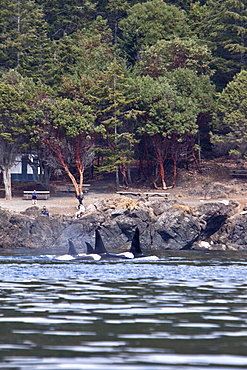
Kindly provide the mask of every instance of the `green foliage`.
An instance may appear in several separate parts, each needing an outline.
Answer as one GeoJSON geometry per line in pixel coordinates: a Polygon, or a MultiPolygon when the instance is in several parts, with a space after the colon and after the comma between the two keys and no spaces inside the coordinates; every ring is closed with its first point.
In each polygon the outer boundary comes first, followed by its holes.
{"type": "Polygon", "coordinates": [[[187,7],[187,11],[188,23],[193,34],[197,35],[198,38],[205,42],[207,39],[207,37],[205,41],[205,35],[204,31],[205,27],[205,20],[206,20],[208,16],[210,11],[209,10],[207,4],[207,1],[191,1],[189,6],[187,7]],[[202,4],[202,3],[206,3],[206,4],[202,4]]]}
{"type": "Polygon", "coordinates": [[[206,74],[211,75],[212,73],[209,66],[211,54],[206,45],[196,38],[191,38],[181,39],[177,37],[169,41],[165,40],[159,40],[153,45],[144,49],[140,54],[140,58],[135,67],[136,74],[149,75],[153,77],[157,77],[164,74],[164,72],[174,70],[178,68],[187,68],[192,70],[199,74],[206,74]]]}
{"type": "MultiPolygon", "coordinates": [[[[247,92],[246,88],[247,82],[247,71],[243,70],[229,83],[219,96],[218,103],[218,120],[220,117],[220,121],[217,121],[218,132],[223,134],[220,139],[227,143],[231,143],[231,153],[239,152],[242,157],[246,154],[247,146],[247,92]],[[221,126],[219,126],[219,122],[221,122],[221,126]]],[[[213,136],[213,140],[217,141],[217,136],[213,136]]]]}
{"type": "Polygon", "coordinates": [[[65,35],[69,35],[79,30],[83,27],[85,27],[88,23],[94,19],[96,12],[96,2],[88,0],[65,0],[67,1],[59,0],[36,0],[36,3],[42,6],[45,14],[45,18],[49,25],[48,34],[51,39],[59,39],[65,35]]]}
{"type": "Polygon", "coordinates": [[[101,169],[109,171],[117,167],[119,163],[128,163],[132,158],[133,154],[132,147],[136,140],[134,136],[133,125],[135,118],[139,113],[138,111],[133,109],[133,100],[129,92],[129,85],[127,77],[125,75],[125,67],[115,61],[109,66],[105,72],[100,74],[94,85],[90,88],[90,93],[92,97],[92,103],[97,111],[97,122],[104,127],[104,144],[100,151],[106,155],[106,161],[101,169]]]}
{"type": "Polygon", "coordinates": [[[137,105],[146,113],[139,118],[137,131],[142,135],[149,135],[153,146],[153,151],[159,168],[157,177],[153,184],[157,188],[157,180],[161,179],[161,188],[164,189],[167,187],[165,179],[165,164],[167,159],[172,159],[174,167],[172,187],[175,185],[176,177],[176,169],[177,163],[180,157],[186,160],[189,153],[195,160],[195,151],[198,151],[198,146],[195,146],[195,137],[199,129],[198,118],[206,111],[208,115],[212,109],[212,89],[208,76],[199,76],[191,70],[184,68],[178,68],[171,72],[166,72],[164,76],[154,79],[149,76],[137,77],[133,82],[133,91],[135,91],[137,105]]]}
{"type": "Polygon", "coordinates": [[[164,77],[160,77],[157,81],[149,76],[136,78],[134,86],[137,92],[136,97],[139,107],[147,113],[141,119],[142,124],[139,128],[139,132],[147,132],[150,136],[160,132],[164,136],[168,136],[175,133],[179,136],[189,133],[194,136],[198,130],[197,119],[199,112],[208,111],[212,110],[213,99],[212,101],[213,88],[210,83],[209,77],[205,76],[197,76],[191,70],[185,69],[178,69],[173,72],[167,72],[164,77]]]}
{"type": "Polygon", "coordinates": [[[93,113],[89,106],[84,105],[79,102],[64,98],[50,99],[52,98],[46,98],[39,102],[35,103],[33,106],[33,113],[32,118],[34,126],[33,125],[34,132],[33,130],[34,138],[37,133],[40,135],[35,139],[51,140],[52,139],[54,143],[65,138],[69,139],[73,139],[82,134],[86,138],[90,140],[94,130],[94,120],[95,118],[93,113]]]}
{"type": "Polygon", "coordinates": [[[49,79],[47,79],[51,84],[61,90],[61,84],[66,77],[73,81],[74,84],[80,84],[80,80],[82,75],[92,76],[96,72],[104,70],[114,57],[114,50],[112,44],[112,37],[111,32],[105,21],[101,17],[97,17],[95,21],[91,23],[91,25],[69,36],[65,36],[58,41],[54,41],[53,46],[54,55],[56,56],[50,69],[49,79]]]}
{"type": "Polygon", "coordinates": [[[0,82],[0,169],[2,169],[5,188],[5,193],[6,199],[11,199],[11,184],[10,169],[14,164],[17,156],[22,153],[23,148],[29,137],[25,128],[28,112],[28,108],[24,101],[22,96],[15,90],[13,86],[0,82]]]}
{"type": "Polygon", "coordinates": [[[247,11],[246,2],[241,0],[209,0],[207,3],[207,13],[206,11],[204,21],[199,30],[200,36],[207,40],[213,53],[213,59],[211,67],[215,70],[214,80],[218,86],[218,90],[221,91],[232,78],[235,74],[240,72],[241,68],[245,68],[246,40],[247,27],[246,29],[247,11]]]}
{"type": "Polygon", "coordinates": [[[23,143],[23,138],[22,140],[21,135],[25,133],[24,124],[26,122],[27,116],[28,108],[20,94],[11,86],[4,83],[0,83],[0,134],[1,140],[5,140],[7,142],[12,145],[23,143]]]}
{"type": "Polygon", "coordinates": [[[91,162],[93,157],[90,154],[90,150],[94,142],[95,138],[101,127],[95,128],[94,125],[95,117],[90,107],[78,101],[62,98],[53,99],[51,98],[47,98],[34,102],[32,106],[32,114],[29,118],[30,128],[30,132],[32,132],[32,139],[35,143],[39,143],[48,147],[59,162],[65,172],[74,184],[77,195],[82,191],[83,177],[84,170],[91,162]],[[77,178],[71,173],[77,168],[77,178]]]}
{"type": "Polygon", "coordinates": [[[47,96],[45,95],[53,96],[54,94],[53,90],[48,86],[44,84],[39,80],[35,82],[32,78],[28,77],[24,77],[16,70],[9,70],[9,72],[8,72],[2,76],[2,81],[7,84],[13,86],[16,92],[20,94],[22,98],[27,104],[32,101],[37,100],[42,96],[47,96]]]}
{"type": "Polygon", "coordinates": [[[170,39],[175,36],[183,37],[188,35],[190,31],[187,25],[185,12],[173,5],[170,5],[161,0],[154,0],[143,3],[138,3],[127,11],[128,16],[120,22],[119,26],[122,31],[122,41],[120,44],[122,48],[132,63],[136,61],[138,54],[143,47],[152,45],[161,39],[170,39]]]}
{"type": "Polygon", "coordinates": [[[197,75],[194,71],[190,69],[185,69],[179,68],[169,73],[169,71],[166,75],[176,87],[179,93],[180,94],[189,98],[192,100],[194,108],[198,110],[199,113],[207,113],[211,115],[215,110],[216,100],[216,96],[215,87],[212,83],[208,75],[197,75]]]}
{"type": "MultiPolygon", "coordinates": [[[[2,83],[16,93],[16,107],[11,107],[8,121],[14,127],[15,118],[20,114],[21,120],[17,119],[17,129],[2,132],[2,139],[15,142],[18,136],[26,141],[26,147],[30,144],[28,133],[20,136],[21,122],[24,130],[31,132],[37,146],[45,143],[75,164],[75,153],[79,151],[82,158],[87,148],[95,145],[105,158],[103,169],[112,170],[120,165],[129,163],[136,154],[134,150],[137,139],[149,136],[147,142],[150,146],[147,152],[154,157],[156,148],[150,144],[155,135],[163,150],[165,145],[170,145],[170,153],[174,159],[187,139],[187,146],[196,150],[194,138],[202,126],[207,132],[215,102],[215,90],[209,79],[215,78],[219,88],[222,81],[226,82],[245,64],[246,10],[245,2],[240,0],[176,1],[151,0],[147,1],[121,0],[65,0],[0,0],[0,72],[3,76],[2,83]],[[22,103],[26,107],[22,113],[17,109],[22,103]],[[213,67],[217,71],[213,77],[213,67]]],[[[217,119],[223,134],[230,135],[232,122],[242,122],[244,118],[244,103],[241,112],[232,114],[219,108],[217,119]]],[[[220,98],[221,105],[234,105],[232,100],[223,102],[223,94],[220,98]]],[[[14,102],[10,92],[9,103],[14,102]]]]}
{"type": "Polygon", "coordinates": [[[6,72],[11,68],[18,68],[18,71],[27,76],[31,76],[35,78],[45,77],[46,73],[47,65],[51,50],[51,45],[50,41],[47,37],[46,30],[47,25],[44,19],[44,15],[41,8],[36,5],[34,1],[24,0],[15,1],[17,0],[0,0],[0,61],[1,69],[6,72]]]}

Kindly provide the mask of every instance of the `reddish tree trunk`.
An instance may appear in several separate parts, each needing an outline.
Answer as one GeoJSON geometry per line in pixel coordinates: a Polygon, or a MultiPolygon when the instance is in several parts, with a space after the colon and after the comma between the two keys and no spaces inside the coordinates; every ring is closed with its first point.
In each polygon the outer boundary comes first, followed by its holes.
{"type": "Polygon", "coordinates": [[[164,190],[168,188],[167,187],[165,179],[165,174],[164,163],[167,156],[167,139],[161,135],[159,134],[158,134],[151,137],[152,140],[158,166],[158,173],[156,178],[153,182],[153,184],[156,189],[160,189],[164,190]],[[160,179],[161,183],[161,187],[158,187],[157,183],[160,179]]]}

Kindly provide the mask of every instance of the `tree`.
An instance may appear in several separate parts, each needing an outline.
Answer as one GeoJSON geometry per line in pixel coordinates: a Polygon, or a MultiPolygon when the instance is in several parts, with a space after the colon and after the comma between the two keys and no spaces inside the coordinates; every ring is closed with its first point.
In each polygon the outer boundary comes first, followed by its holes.
{"type": "Polygon", "coordinates": [[[65,0],[67,1],[59,0],[36,0],[36,3],[43,7],[45,19],[49,26],[48,29],[48,36],[53,40],[57,40],[66,35],[69,35],[81,29],[82,28],[95,18],[96,11],[95,9],[96,5],[94,1],[86,0],[65,0]]]}
{"type": "Polygon", "coordinates": [[[112,43],[112,35],[106,21],[99,16],[86,28],[84,28],[73,34],[64,36],[63,38],[53,42],[54,58],[47,81],[55,88],[57,88],[62,96],[66,96],[69,92],[68,88],[63,94],[64,85],[63,84],[66,79],[70,81],[74,85],[81,85],[81,76],[86,76],[86,78],[92,76],[95,72],[104,70],[107,66],[114,58],[114,49],[112,43]]]}
{"type": "Polygon", "coordinates": [[[178,159],[182,156],[186,159],[190,154],[196,161],[195,150],[195,136],[198,131],[198,115],[204,112],[210,112],[212,103],[212,99],[213,89],[207,76],[197,76],[193,71],[186,69],[178,69],[172,72],[167,72],[164,77],[154,79],[149,76],[137,77],[134,82],[133,87],[136,92],[136,96],[138,107],[147,113],[139,118],[138,131],[141,135],[148,135],[153,145],[153,149],[158,167],[157,176],[153,183],[156,188],[159,180],[163,189],[167,189],[165,165],[168,159],[172,159],[174,165],[172,186],[175,186],[177,163],[178,159]]]}
{"type": "MultiPolygon", "coordinates": [[[[22,149],[23,159],[31,166],[36,177],[40,183],[45,189],[49,189],[51,173],[57,170],[59,165],[52,155],[48,147],[35,143],[30,139],[31,135],[30,128],[28,124],[31,112],[29,111],[27,118],[27,122],[25,126],[27,133],[26,141],[22,149]],[[39,167],[40,171],[37,171],[39,167]]],[[[53,96],[54,94],[51,88],[40,81],[34,82],[33,78],[24,77],[15,70],[11,70],[2,77],[2,82],[13,87],[18,94],[22,97],[23,101],[29,106],[33,104],[33,102],[37,101],[47,96],[53,96]]]]}
{"type": "Polygon", "coordinates": [[[129,92],[129,87],[126,68],[122,62],[115,60],[111,63],[108,63],[103,71],[99,69],[93,71],[89,70],[88,73],[82,74],[80,78],[65,78],[60,94],[64,97],[66,96],[73,100],[90,105],[96,116],[96,124],[104,128],[103,135],[99,136],[97,141],[97,145],[94,150],[105,158],[99,170],[111,172],[115,170],[116,176],[116,185],[119,186],[119,169],[125,177],[125,169],[131,161],[133,157],[133,145],[136,141],[134,138],[134,133],[133,122],[139,113],[137,109],[133,109],[133,102],[129,92]]]}
{"type": "Polygon", "coordinates": [[[126,11],[130,6],[126,0],[108,0],[108,5],[107,3],[106,9],[108,10],[107,15],[108,23],[110,24],[112,31],[113,35],[114,45],[118,45],[118,34],[119,30],[118,29],[120,20],[126,17],[126,11]]]}
{"type": "Polygon", "coordinates": [[[44,15],[41,8],[33,1],[29,0],[0,0],[0,66],[2,70],[6,72],[10,69],[17,68],[19,72],[26,76],[31,76],[34,78],[40,78],[45,76],[48,65],[48,60],[50,59],[51,43],[47,36],[47,25],[44,19],[44,15]]]}
{"type": "Polygon", "coordinates": [[[170,39],[175,36],[184,37],[190,34],[189,28],[187,25],[185,12],[173,5],[170,5],[161,0],[153,0],[142,3],[138,3],[132,7],[127,12],[128,16],[119,22],[119,27],[122,32],[122,35],[120,44],[121,48],[126,54],[128,59],[134,64],[139,57],[139,53],[143,47],[149,46],[154,44],[161,39],[170,39]]]}
{"type": "Polygon", "coordinates": [[[195,37],[191,38],[182,38],[175,37],[171,40],[160,39],[154,45],[148,46],[140,52],[139,60],[135,67],[135,73],[143,75],[149,75],[155,78],[163,75],[168,71],[172,71],[178,68],[186,68],[195,71],[196,74],[200,75],[204,74],[211,75],[212,73],[210,68],[211,54],[207,46],[195,37]]]}
{"type": "Polygon", "coordinates": [[[243,70],[235,76],[231,82],[230,81],[220,94],[218,100],[218,114],[214,122],[214,134],[212,138],[213,142],[222,142],[230,148],[229,154],[234,154],[239,159],[245,158],[247,150],[247,92],[246,88],[247,84],[247,71],[243,70]]]}
{"type": "Polygon", "coordinates": [[[29,127],[33,134],[33,140],[44,144],[48,146],[58,159],[64,170],[74,185],[77,196],[82,192],[84,173],[85,168],[88,163],[89,151],[92,147],[95,137],[96,132],[100,131],[101,127],[94,128],[95,116],[90,107],[79,102],[63,98],[52,99],[48,97],[38,102],[35,102],[33,106],[32,119],[32,127],[29,127]],[[77,176],[73,174],[73,168],[77,169],[77,176]]]}
{"type": "Polygon", "coordinates": [[[219,91],[221,91],[233,77],[237,73],[246,66],[246,53],[247,47],[246,42],[247,26],[246,28],[247,14],[247,10],[246,1],[240,0],[209,0],[207,3],[207,12],[204,13],[204,22],[196,30],[200,33],[199,37],[204,38],[208,43],[213,55],[213,59],[210,67],[215,70],[213,79],[217,85],[219,91]]]}
{"type": "Polygon", "coordinates": [[[134,137],[133,122],[139,113],[138,109],[133,109],[133,101],[129,93],[129,87],[124,66],[115,61],[103,72],[97,76],[95,83],[90,90],[92,97],[92,103],[96,111],[98,125],[101,124],[105,129],[103,138],[104,140],[99,150],[104,156],[104,163],[101,167],[102,171],[116,171],[116,185],[119,186],[119,169],[123,176],[125,184],[127,187],[126,174],[126,168],[133,158],[133,145],[136,141],[134,137]]]}
{"type": "Polygon", "coordinates": [[[0,167],[2,171],[5,190],[5,198],[10,200],[12,196],[11,189],[11,168],[15,163],[17,156],[22,153],[23,148],[27,139],[27,132],[25,128],[26,119],[27,119],[28,108],[24,101],[22,96],[14,89],[14,87],[4,83],[0,83],[0,167]]]}

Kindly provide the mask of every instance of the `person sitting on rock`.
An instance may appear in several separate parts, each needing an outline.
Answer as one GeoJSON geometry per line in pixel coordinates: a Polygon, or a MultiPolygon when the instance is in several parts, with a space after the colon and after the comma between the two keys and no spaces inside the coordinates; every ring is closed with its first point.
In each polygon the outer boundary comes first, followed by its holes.
{"type": "Polygon", "coordinates": [[[48,216],[49,216],[49,212],[47,208],[45,207],[47,206],[43,206],[42,210],[42,214],[48,216]]]}

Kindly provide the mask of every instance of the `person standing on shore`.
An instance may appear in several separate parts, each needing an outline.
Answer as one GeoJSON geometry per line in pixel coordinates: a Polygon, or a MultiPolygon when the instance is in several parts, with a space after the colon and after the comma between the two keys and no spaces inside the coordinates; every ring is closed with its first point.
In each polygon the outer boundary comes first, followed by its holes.
{"type": "Polygon", "coordinates": [[[32,204],[35,205],[37,204],[37,194],[35,189],[32,194],[32,204]]]}
{"type": "Polygon", "coordinates": [[[84,198],[83,193],[80,193],[77,197],[77,198],[79,202],[79,204],[77,208],[80,209],[81,206],[83,206],[83,200],[84,198]]]}

